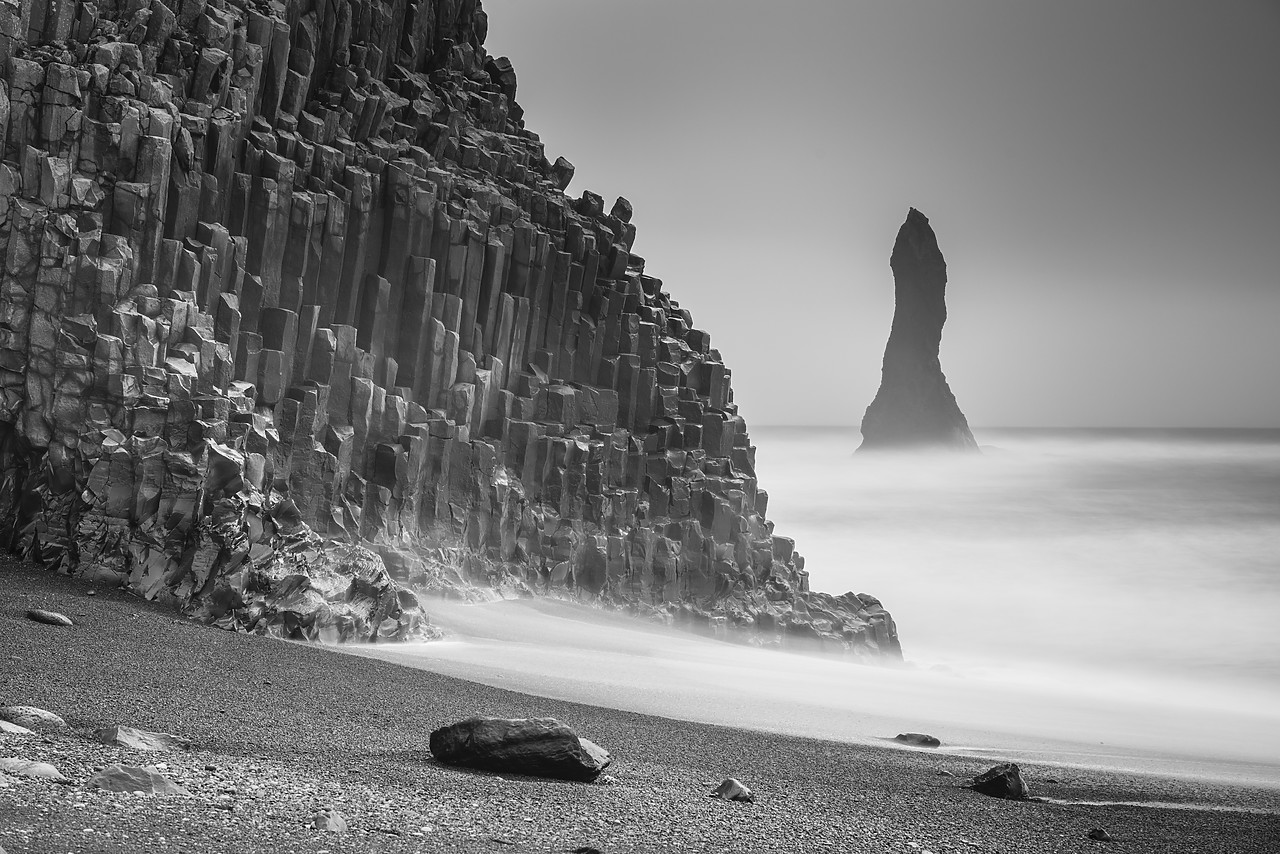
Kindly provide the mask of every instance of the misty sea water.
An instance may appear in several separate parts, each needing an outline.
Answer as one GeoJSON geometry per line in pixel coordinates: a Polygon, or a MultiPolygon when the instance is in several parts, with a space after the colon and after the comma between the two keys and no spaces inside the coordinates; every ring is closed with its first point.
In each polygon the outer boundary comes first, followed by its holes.
{"type": "Polygon", "coordinates": [[[753,429],[760,483],[770,493],[769,512],[779,534],[797,539],[815,590],[871,592],[895,615],[907,659],[924,666],[1010,670],[1029,677],[1054,673],[1099,679],[1154,680],[1280,706],[1280,430],[975,429],[983,454],[855,454],[861,435],[852,428],[765,427],[753,429]]]}
{"type": "Polygon", "coordinates": [[[868,592],[880,597],[899,625],[906,666],[861,666],[840,655],[806,655],[722,641],[671,630],[564,597],[508,600],[477,604],[431,599],[426,608],[449,639],[427,643],[343,648],[348,652],[374,656],[519,691],[675,718],[827,739],[875,743],[906,730],[940,736],[944,751],[979,762],[1044,762],[1280,787],[1280,431],[975,430],[982,454],[855,455],[860,433],[848,428],[756,428],[757,470],[778,535],[796,538],[814,590],[868,592]]]}

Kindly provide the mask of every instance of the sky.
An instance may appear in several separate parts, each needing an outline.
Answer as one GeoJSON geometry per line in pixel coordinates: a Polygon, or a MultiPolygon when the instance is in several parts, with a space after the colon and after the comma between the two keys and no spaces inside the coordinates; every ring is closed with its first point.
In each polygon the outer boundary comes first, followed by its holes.
{"type": "Polygon", "coordinates": [[[541,136],[550,160],[563,155],[577,167],[570,196],[587,190],[633,202],[638,235],[634,250],[710,337],[733,372],[735,399],[750,425],[857,425],[876,391],[894,305],[889,253],[910,206],[928,215],[948,264],[948,320],[941,349],[942,368],[972,426],[1280,427],[1280,0],[1075,0],[1069,3],[1016,0],[796,0],[487,0],[489,53],[512,58],[527,126],[541,136]]]}

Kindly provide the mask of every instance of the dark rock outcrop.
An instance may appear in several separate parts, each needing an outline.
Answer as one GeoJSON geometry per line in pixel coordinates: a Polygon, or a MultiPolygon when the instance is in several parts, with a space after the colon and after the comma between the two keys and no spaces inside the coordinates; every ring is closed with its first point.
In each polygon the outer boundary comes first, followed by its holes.
{"type": "Polygon", "coordinates": [[[729,372],[709,338],[631,250],[637,233],[631,203],[563,193],[575,171],[564,157],[551,162],[516,102],[517,78],[509,60],[486,54],[487,17],[476,0],[346,0],[0,3],[0,543],[55,570],[119,584],[226,629],[321,641],[404,639],[430,632],[414,590],[457,594],[559,592],[718,634],[737,629],[769,641],[800,638],[868,657],[900,657],[893,620],[871,596],[814,594],[794,542],[774,534],[745,422],[734,405],[729,372]]]}
{"type": "Polygon", "coordinates": [[[430,736],[430,751],[440,762],[502,773],[510,773],[589,782],[595,780],[611,762],[608,752],[592,742],[579,736],[568,726],[552,718],[526,719],[507,719],[474,717],[433,731],[430,736]]]}
{"type": "Polygon", "coordinates": [[[895,287],[895,312],[884,356],[881,387],[867,410],[862,423],[863,442],[859,450],[933,447],[975,451],[979,448],[940,368],[939,353],[943,326],[946,320],[945,288],[947,281],[946,264],[928,220],[922,213],[912,207],[898,233],[891,258],[895,287]]]}
{"type": "Polygon", "coordinates": [[[894,740],[901,743],[913,746],[932,748],[936,748],[941,746],[941,742],[937,737],[927,734],[921,733],[909,732],[907,733],[901,733],[895,736],[894,740]]]}
{"type": "Polygon", "coordinates": [[[1029,800],[1029,790],[1021,775],[1018,765],[1011,763],[1004,763],[995,766],[974,778],[968,787],[978,792],[991,797],[1014,800],[1029,800]]]}

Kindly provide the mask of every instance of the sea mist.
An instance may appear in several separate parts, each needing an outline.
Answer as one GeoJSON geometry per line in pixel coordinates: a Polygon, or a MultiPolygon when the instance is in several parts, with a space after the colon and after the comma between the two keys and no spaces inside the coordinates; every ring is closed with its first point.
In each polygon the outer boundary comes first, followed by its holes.
{"type": "Polygon", "coordinates": [[[368,648],[367,653],[516,690],[686,719],[847,741],[874,741],[907,730],[932,732],[951,750],[994,759],[1032,760],[1280,785],[1280,576],[1275,567],[1280,536],[1280,431],[977,431],[983,455],[855,454],[857,431],[801,428],[754,430],[761,483],[767,488],[778,533],[797,539],[816,590],[874,592],[898,621],[907,662],[903,668],[858,666],[840,659],[735,645],[664,629],[570,603],[541,600],[470,605],[429,601],[428,611],[455,639],[417,646],[368,648]]]}

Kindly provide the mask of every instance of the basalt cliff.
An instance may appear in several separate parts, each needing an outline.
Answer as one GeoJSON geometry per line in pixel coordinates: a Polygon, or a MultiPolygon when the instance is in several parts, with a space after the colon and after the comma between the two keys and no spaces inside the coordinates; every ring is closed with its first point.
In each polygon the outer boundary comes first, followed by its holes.
{"type": "Polygon", "coordinates": [[[900,656],[893,621],[871,595],[813,593],[793,541],[773,534],[745,423],[733,403],[729,372],[709,339],[631,250],[637,232],[628,201],[565,195],[574,167],[563,157],[551,162],[521,114],[511,62],[485,53],[486,13],[471,0],[0,0],[0,249],[0,535],[8,549],[59,571],[120,583],[223,628],[324,641],[415,638],[431,631],[419,593],[560,592],[719,632],[735,629],[765,641],[804,638],[863,656],[900,656]]]}
{"type": "Polygon", "coordinates": [[[937,448],[977,452],[978,446],[941,369],[939,355],[943,327],[947,317],[945,294],[947,279],[946,263],[928,218],[912,207],[897,235],[890,262],[895,282],[895,312],[884,356],[880,389],[865,413],[862,425],[863,443],[858,450],[937,448]]]}

